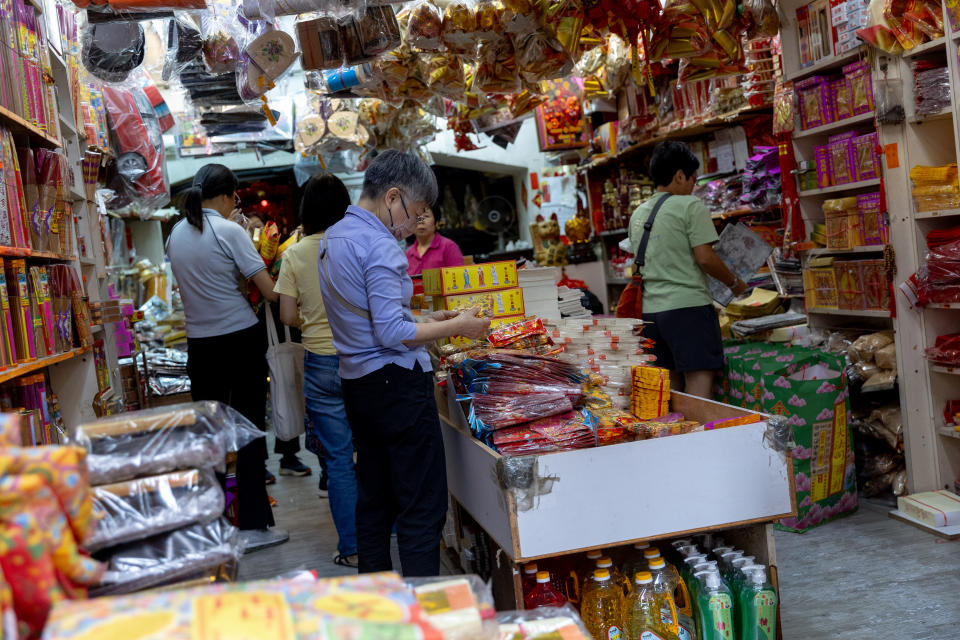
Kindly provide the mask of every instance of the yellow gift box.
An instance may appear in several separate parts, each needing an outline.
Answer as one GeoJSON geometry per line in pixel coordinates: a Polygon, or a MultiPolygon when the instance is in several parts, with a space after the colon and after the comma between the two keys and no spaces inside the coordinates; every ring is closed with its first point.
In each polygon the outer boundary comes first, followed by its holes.
{"type": "Polygon", "coordinates": [[[516,264],[513,260],[496,262],[431,269],[425,269],[422,274],[424,293],[428,295],[445,296],[484,291],[514,288],[518,286],[518,278],[516,264]]]}
{"type": "Polygon", "coordinates": [[[488,315],[494,318],[508,316],[524,315],[524,310],[523,290],[519,288],[494,291],[486,291],[477,293],[451,296],[433,296],[433,311],[469,309],[476,307],[483,309],[488,315]]]}

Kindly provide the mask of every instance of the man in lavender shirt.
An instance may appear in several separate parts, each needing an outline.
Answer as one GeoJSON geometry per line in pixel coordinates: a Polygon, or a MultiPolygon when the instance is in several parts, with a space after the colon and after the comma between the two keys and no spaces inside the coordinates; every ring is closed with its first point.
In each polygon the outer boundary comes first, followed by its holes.
{"type": "Polygon", "coordinates": [[[347,415],[356,440],[358,493],[357,524],[359,572],[391,571],[390,537],[395,522],[403,575],[428,576],[439,574],[439,544],[447,506],[445,463],[429,358],[423,344],[455,334],[477,339],[487,330],[490,320],[476,317],[473,309],[461,312],[439,311],[416,323],[409,307],[413,291],[406,258],[397,241],[410,235],[419,218],[437,198],[437,182],[432,170],[413,154],[389,150],[377,156],[366,171],[361,197],[340,222],[329,228],[321,244],[319,267],[322,295],[337,352],[347,415]]]}

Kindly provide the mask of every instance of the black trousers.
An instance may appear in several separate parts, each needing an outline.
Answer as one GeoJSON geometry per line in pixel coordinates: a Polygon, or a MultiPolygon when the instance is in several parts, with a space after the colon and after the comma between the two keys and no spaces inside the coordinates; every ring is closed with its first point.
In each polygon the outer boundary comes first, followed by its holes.
{"type": "Polygon", "coordinates": [[[401,569],[404,576],[439,576],[440,542],[447,509],[447,490],[444,451],[431,374],[423,371],[418,363],[412,371],[392,363],[361,378],[342,380],[347,416],[354,433],[358,458],[357,471],[358,489],[357,524],[359,567],[361,573],[391,570],[390,541],[392,526],[396,523],[401,569]]]}
{"type": "MultiPolygon", "coordinates": [[[[188,338],[188,372],[191,382],[191,393],[194,401],[209,400],[221,401],[234,408],[260,429],[264,430],[267,386],[266,335],[262,325],[258,324],[243,330],[219,336],[204,338],[188,338]]],[[[265,461],[267,457],[266,437],[256,440],[238,451],[236,476],[239,512],[239,529],[260,529],[275,525],[265,486],[265,461]]]]}

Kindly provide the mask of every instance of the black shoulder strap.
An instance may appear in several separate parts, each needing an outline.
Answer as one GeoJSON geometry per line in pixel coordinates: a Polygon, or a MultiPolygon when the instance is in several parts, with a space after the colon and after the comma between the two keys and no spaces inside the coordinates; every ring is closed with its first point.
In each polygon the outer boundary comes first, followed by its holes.
{"type": "Polygon", "coordinates": [[[660,198],[653,208],[652,211],[644,225],[644,230],[638,248],[634,264],[636,266],[643,267],[645,263],[645,254],[653,224],[658,213],[663,204],[673,195],[668,192],[664,197],[660,198]]]}

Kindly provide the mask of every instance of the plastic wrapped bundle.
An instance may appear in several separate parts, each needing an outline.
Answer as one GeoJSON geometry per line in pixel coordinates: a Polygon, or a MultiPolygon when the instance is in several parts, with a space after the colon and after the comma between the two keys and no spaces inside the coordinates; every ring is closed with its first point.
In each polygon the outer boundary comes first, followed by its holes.
{"type": "Polygon", "coordinates": [[[958,172],[956,163],[942,166],[928,166],[916,165],[910,171],[910,177],[913,184],[913,193],[917,212],[923,212],[947,209],[960,208],[960,183],[958,183],[958,172]]]}
{"type": "Polygon", "coordinates": [[[497,613],[496,618],[499,628],[499,639],[504,640],[528,640],[560,638],[567,640],[588,640],[591,636],[574,608],[568,604],[561,607],[541,607],[525,611],[502,611],[497,613]]]}
{"type": "Polygon", "coordinates": [[[493,637],[496,627],[493,597],[489,587],[476,575],[408,578],[404,581],[412,589],[417,602],[421,606],[429,624],[442,633],[446,640],[465,640],[482,637],[493,637]]]}
{"type": "Polygon", "coordinates": [[[78,426],[72,436],[73,440],[88,451],[87,460],[91,484],[96,485],[126,480],[136,477],[163,473],[179,469],[202,468],[224,469],[226,452],[234,451],[265,435],[233,408],[218,402],[197,402],[122,414],[78,426]]]}
{"type": "Polygon", "coordinates": [[[222,489],[211,472],[194,469],[106,485],[94,488],[94,512],[98,518],[96,526],[83,545],[87,550],[93,552],[103,548],[148,537],[196,522],[206,522],[216,518],[224,511],[224,498],[222,489]]]}
{"type": "Polygon", "coordinates": [[[222,517],[206,524],[196,524],[100,552],[94,556],[107,564],[107,569],[98,585],[90,589],[90,596],[112,595],[132,592],[182,580],[194,575],[204,573],[226,563],[239,560],[243,552],[237,530],[222,517]]]}
{"type": "Polygon", "coordinates": [[[916,115],[927,115],[936,114],[951,107],[951,94],[948,69],[945,63],[941,64],[930,60],[918,60],[913,63],[915,111],[916,115]]]}

